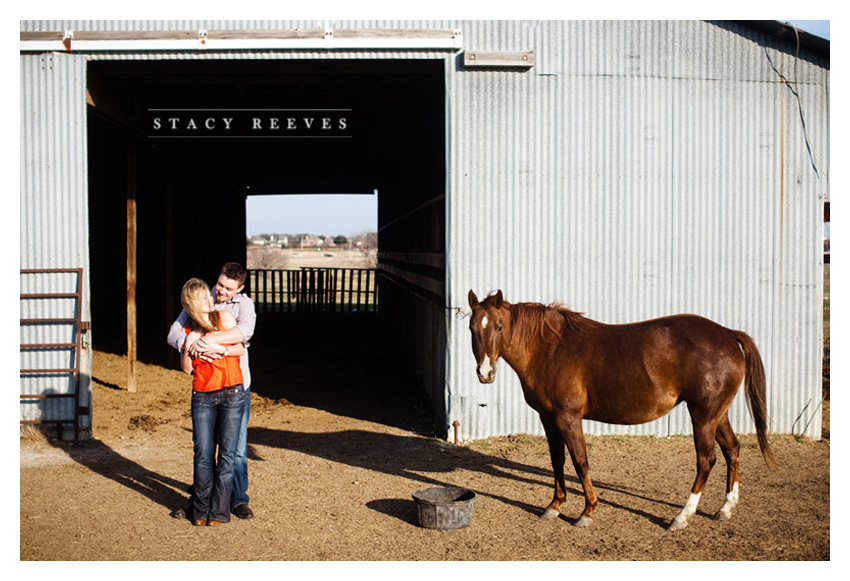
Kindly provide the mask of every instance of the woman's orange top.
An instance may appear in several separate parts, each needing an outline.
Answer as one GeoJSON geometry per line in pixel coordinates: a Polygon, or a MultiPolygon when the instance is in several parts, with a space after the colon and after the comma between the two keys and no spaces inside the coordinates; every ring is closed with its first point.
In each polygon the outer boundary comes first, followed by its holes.
{"type": "MultiPolygon", "coordinates": [[[[240,358],[235,356],[226,356],[221,358],[210,361],[199,359],[192,359],[193,390],[203,392],[217,391],[221,389],[238,385],[244,383],[240,363],[240,358]]],[[[191,332],[187,326],[184,330],[187,335],[191,332]]]]}

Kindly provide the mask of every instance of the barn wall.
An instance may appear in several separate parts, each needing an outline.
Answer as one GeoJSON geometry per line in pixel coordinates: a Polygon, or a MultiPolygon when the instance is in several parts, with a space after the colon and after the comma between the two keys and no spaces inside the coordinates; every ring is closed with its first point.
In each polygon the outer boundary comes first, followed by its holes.
{"type": "MultiPolygon", "coordinates": [[[[561,302],[599,321],[621,323],[681,312],[696,313],[752,334],[761,350],[767,370],[769,409],[775,431],[799,433],[809,420],[806,436],[820,436],[822,313],[821,219],[823,198],[828,190],[828,70],[782,51],[765,38],[741,28],[701,22],[547,22],[468,25],[464,30],[466,50],[534,50],[538,65],[527,72],[504,70],[450,75],[451,141],[448,264],[450,320],[448,385],[451,391],[450,419],[460,420],[462,436],[472,438],[515,432],[542,433],[537,416],[525,405],[517,378],[504,364],[495,385],[478,385],[469,343],[466,294],[472,287],[480,297],[501,288],[509,301],[561,302]],[[781,72],[796,77],[805,126],[792,88],[779,81],[781,72]]],[[[621,427],[585,422],[589,432],[643,434],[687,433],[692,428],[682,405],[669,416],[642,426],[621,427]]],[[[735,430],[746,433],[754,430],[741,396],[730,413],[735,430]]]]}
{"type": "MultiPolygon", "coordinates": [[[[89,321],[88,236],[86,185],[85,106],[85,58],[77,55],[21,55],[20,191],[20,269],[83,269],[81,314],[83,321],[89,321]]],[[[57,420],[74,417],[73,400],[68,398],[26,400],[21,406],[21,420],[57,420]]],[[[76,275],[56,274],[27,274],[20,276],[20,292],[29,294],[74,292],[77,283],[76,275]]],[[[21,344],[73,343],[76,331],[75,325],[21,325],[21,344]]],[[[21,301],[21,318],[64,318],[73,316],[76,301],[65,299],[30,299],[21,301]]],[[[58,394],[73,393],[74,387],[67,374],[21,376],[21,394],[58,394]]],[[[21,367],[35,369],[69,368],[73,366],[73,351],[65,349],[21,351],[21,367]]],[[[90,351],[84,350],[81,357],[80,406],[87,407],[90,402],[90,351]]],[[[91,416],[84,416],[80,427],[90,428],[91,416]]]]}
{"type": "MultiPolygon", "coordinates": [[[[424,148],[425,159],[417,141],[434,139],[423,133],[444,134],[443,60],[455,61],[453,50],[375,50],[321,50],[277,51],[255,50],[225,51],[189,51],[89,53],[86,61],[243,59],[266,60],[354,59],[358,60],[409,59],[436,61],[439,83],[422,98],[436,99],[437,106],[399,108],[413,117],[409,122],[399,123],[395,134],[388,138],[400,142],[387,148],[395,159],[380,161],[393,170],[375,186],[379,189],[380,245],[382,252],[381,300],[388,312],[411,313],[416,324],[388,325],[388,329],[400,336],[396,344],[404,355],[400,360],[409,361],[414,382],[424,390],[432,402],[435,414],[445,416],[446,404],[444,391],[446,351],[444,306],[445,200],[445,156],[442,143],[436,150],[424,148]],[[428,120],[429,127],[408,129],[422,119],[428,120]],[[432,168],[423,175],[421,167],[432,168]]],[[[176,224],[185,213],[179,206],[181,199],[198,195],[191,180],[177,183],[184,171],[167,170],[154,152],[140,147],[139,220],[139,313],[145,311],[145,301],[160,304],[174,302],[174,297],[163,297],[164,277],[144,272],[147,267],[164,271],[162,262],[144,256],[157,254],[174,261],[169,276],[175,281],[185,278],[184,273],[209,272],[211,281],[217,272],[194,263],[188,270],[180,253],[162,252],[161,244],[180,247],[182,237],[193,235],[190,229],[176,225],[170,242],[157,233],[171,231],[163,221],[176,224]],[[174,193],[165,200],[157,199],[170,190],[174,193]],[[158,234],[142,241],[151,231],[158,234]]],[[[261,21],[107,22],[75,21],[22,21],[21,31],[162,30],[285,28],[323,28],[321,23],[261,21]]],[[[107,174],[115,168],[103,166],[109,156],[124,156],[122,142],[114,149],[106,145],[93,162],[97,166],[89,194],[105,204],[98,204],[96,227],[111,227],[122,219],[112,207],[110,190],[116,181],[107,174]]],[[[139,330],[139,358],[163,364],[171,353],[160,336],[176,312],[160,320],[161,311],[147,310],[157,316],[145,318],[139,330]]],[[[109,334],[98,341],[97,348],[122,353],[127,330],[119,317],[119,323],[109,328],[109,334]]],[[[98,260],[104,266],[97,279],[103,289],[122,283],[119,261],[98,260]]],[[[332,24],[344,28],[369,28],[373,23],[359,21],[332,24]]],[[[101,296],[96,308],[115,310],[119,305],[101,296]]],[[[100,254],[123,253],[119,247],[98,247],[91,250],[100,254]]],[[[424,23],[424,28],[446,28],[447,23],[424,23]]],[[[383,23],[388,28],[406,28],[408,23],[383,23]]],[[[243,215],[233,221],[244,227],[243,215]]],[[[214,257],[216,268],[224,261],[214,257]]],[[[244,212],[244,199],[237,204],[244,212]]],[[[212,190],[204,190],[207,198],[212,190]]]]}
{"type": "MultiPolygon", "coordinates": [[[[517,378],[503,367],[495,385],[478,385],[469,345],[466,294],[473,287],[480,296],[501,287],[509,301],[559,301],[600,321],[619,323],[678,312],[695,312],[754,335],[767,367],[769,406],[774,431],[820,436],[820,376],[822,333],[822,204],[829,191],[829,63],[816,54],[795,55],[795,49],[740,25],[708,22],[412,21],[114,21],[22,21],[21,30],[123,30],[293,28],[461,28],[465,50],[534,50],[536,65],[529,70],[466,70],[458,53],[379,50],[333,52],[334,58],[437,58],[446,60],[447,160],[445,258],[446,425],[459,420],[462,439],[517,432],[541,433],[539,422],[523,401],[517,378]]],[[[678,408],[666,419],[629,429],[588,423],[588,431],[599,433],[667,434],[691,431],[686,413],[678,408]]],[[[83,127],[72,122],[81,93],[71,90],[72,99],[47,103],[73,142],[83,127]]],[[[50,175],[35,138],[22,131],[22,170],[50,175]]],[[[52,74],[37,70],[39,56],[21,56],[31,68],[22,71],[22,94],[35,91],[52,74]]],[[[48,189],[27,178],[22,186],[22,205],[43,203],[48,189]]],[[[292,58],[296,51],[240,51],[215,58],[292,58]]],[[[733,427],[740,432],[754,431],[741,398],[732,406],[733,427]]],[[[91,58],[207,58],[202,53],[95,55],[91,58]]],[[[52,221],[22,207],[22,231],[33,232],[52,221]]],[[[73,205],[85,205],[84,180],[71,174],[73,205]]],[[[59,246],[61,227],[36,244],[59,246]]],[[[74,63],[77,78],[84,73],[81,56],[72,55],[62,63],[74,63]]],[[[327,58],[327,51],[297,51],[297,58],[327,58]]],[[[22,234],[22,262],[35,238],[34,234],[22,234]]],[[[52,133],[48,149],[67,153],[52,133]]],[[[43,134],[51,127],[47,118],[36,121],[43,134]]],[[[418,318],[433,320],[434,308],[418,318]]],[[[33,110],[22,99],[22,115],[33,110]]],[[[70,183],[50,176],[53,184],[70,183]]]]}

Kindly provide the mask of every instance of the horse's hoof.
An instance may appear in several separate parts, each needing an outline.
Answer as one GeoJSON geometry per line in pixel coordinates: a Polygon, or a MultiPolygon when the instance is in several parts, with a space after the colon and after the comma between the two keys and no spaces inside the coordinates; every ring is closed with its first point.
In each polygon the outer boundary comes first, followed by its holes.
{"type": "Polygon", "coordinates": [[[547,520],[551,519],[556,518],[560,515],[559,511],[551,508],[547,508],[544,513],[539,518],[547,520]]]}
{"type": "Polygon", "coordinates": [[[593,522],[592,518],[583,515],[578,519],[572,525],[578,528],[586,528],[590,526],[593,522]]]}
{"type": "Polygon", "coordinates": [[[680,520],[674,519],[669,525],[667,530],[670,531],[681,530],[687,527],[687,523],[680,520]]]}
{"type": "Polygon", "coordinates": [[[726,513],[722,511],[719,511],[713,515],[712,518],[713,520],[722,521],[727,521],[731,519],[731,513],[726,513]]]}

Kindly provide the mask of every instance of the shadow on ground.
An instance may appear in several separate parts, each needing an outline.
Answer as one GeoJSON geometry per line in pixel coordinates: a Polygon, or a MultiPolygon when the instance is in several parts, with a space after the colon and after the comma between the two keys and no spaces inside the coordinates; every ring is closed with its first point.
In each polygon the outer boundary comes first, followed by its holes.
{"type": "MultiPolygon", "coordinates": [[[[249,429],[249,442],[254,445],[290,450],[338,463],[404,478],[421,483],[422,487],[455,486],[446,476],[461,469],[489,477],[483,482],[492,482],[491,478],[510,479],[518,484],[547,485],[553,481],[551,469],[508,460],[465,447],[455,446],[433,438],[382,433],[362,430],[349,430],[322,433],[294,431],[258,427],[249,429]]],[[[407,522],[412,522],[412,502],[395,499],[374,500],[370,508],[384,512],[407,522]]],[[[541,515],[542,507],[528,504],[495,494],[485,488],[475,492],[521,509],[533,515],[541,515]]],[[[609,490],[676,508],[676,505],[643,496],[622,486],[594,480],[596,490],[609,490]]],[[[668,523],[657,514],[651,514],[601,498],[600,503],[630,512],[661,526],[668,523]]],[[[575,476],[568,475],[568,495],[584,496],[580,484],[575,476]]],[[[562,514],[561,519],[570,520],[562,514]]]]}
{"type": "MultiPolygon", "coordinates": [[[[349,431],[321,433],[278,430],[259,427],[249,428],[249,444],[292,450],[340,463],[372,470],[421,482],[423,487],[450,485],[440,476],[461,468],[476,471],[486,476],[513,479],[519,483],[548,484],[553,481],[551,469],[512,462],[463,447],[452,446],[433,437],[446,434],[441,419],[432,416],[430,404],[394,356],[395,350],[384,337],[378,316],[322,316],[261,315],[251,347],[252,390],[259,395],[340,415],[396,427],[419,435],[404,436],[366,431],[349,431]]],[[[411,502],[394,499],[375,500],[371,508],[410,522],[415,519],[411,502]]],[[[542,512],[541,507],[524,504],[477,489],[478,494],[491,497],[536,515],[542,512]]],[[[632,512],[661,526],[668,524],[656,516],[600,499],[601,504],[609,504],[632,512]]],[[[604,482],[594,481],[595,487],[637,496],[632,491],[604,482]]],[[[584,496],[581,487],[572,475],[569,493],[584,496]]]]}

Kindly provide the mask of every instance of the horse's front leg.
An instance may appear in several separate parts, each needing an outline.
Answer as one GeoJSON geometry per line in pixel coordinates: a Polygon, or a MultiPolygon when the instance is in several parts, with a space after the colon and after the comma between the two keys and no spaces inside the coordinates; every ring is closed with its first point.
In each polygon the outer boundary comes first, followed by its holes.
{"type": "Polygon", "coordinates": [[[565,462],[565,449],[563,437],[561,432],[553,418],[540,414],[547,439],[554,476],[555,483],[553,500],[547,507],[540,518],[549,519],[556,518],[560,513],[560,506],[565,501],[566,492],[564,466],[565,462]]]}
{"type": "Polygon", "coordinates": [[[559,423],[564,441],[570,453],[574,467],[582,485],[586,501],[584,510],[579,518],[573,525],[579,527],[589,527],[593,521],[593,512],[599,502],[589,476],[589,467],[587,457],[585,440],[580,417],[561,417],[559,423]]]}

